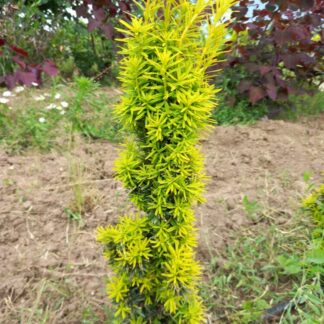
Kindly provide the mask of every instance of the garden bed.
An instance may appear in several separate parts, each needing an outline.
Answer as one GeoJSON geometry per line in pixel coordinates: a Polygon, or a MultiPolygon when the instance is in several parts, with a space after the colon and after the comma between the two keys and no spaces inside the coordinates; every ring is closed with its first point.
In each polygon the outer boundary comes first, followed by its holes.
{"type": "MultiPolygon", "coordinates": [[[[71,152],[61,151],[41,154],[35,151],[27,151],[22,155],[10,155],[0,148],[0,260],[1,264],[0,273],[0,323],[11,323],[109,323],[110,309],[105,293],[105,278],[109,275],[101,249],[95,240],[95,231],[98,226],[113,223],[122,215],[134,209],[126,200],[126,193],[119,183],[113,179],[113,162],[117,155],[117,145],[104,141],[87,141],[77,135],[71,152]],[[72,212],[81,197],[84,208],[84,216],[72,212]]],[[[220,256],[222,250],[241,229],[265,220],[254,212],[260,207],[279,222],[287,222],[298,207],[308,185],[304,180],[305,174],[311,175],[314,182],[319,184],[320,174],[324,167],[324,115],[294,123],[281,121],[262,121],[252,126],[217,127],[203,143],[207,172],[210,177],[206,192],[206,203],[196,207],[200,244],[197,257],[208,266],[213,256],[220,256]]],[[[211,313],[209,322],[218,323],[211,313]]]]}

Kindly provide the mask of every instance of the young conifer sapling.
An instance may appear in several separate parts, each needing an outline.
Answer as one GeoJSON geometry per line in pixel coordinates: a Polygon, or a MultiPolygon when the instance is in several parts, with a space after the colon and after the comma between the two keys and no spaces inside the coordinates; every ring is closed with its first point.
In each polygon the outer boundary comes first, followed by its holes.
{"type": "Polygon", "coordinates": [[[197,144],[207,126],[216,103],[215,96],[218,90],[209,82],[211,75],[207,73],[207,68],[215,64],[222,51],[226,33],[226,25],[223,21],[224,14],[234,4],[235,0],[198,0],[194,2],[181,0],[148,0],[144,6],[139,5],[141,17],[133,16],[131,22],[120,21],[124,27],[121,31],[128,37],[123,39],[120,80],[122,84],[123,96],[121,102],[116,108],[117,115],[124,128],[131,133],[116,164],[117,177],[129,191],[129,196],[140,212],[136,215],[123,216],[117,225],[98,229],[97,239],[104,245],[105,254],[115,274],[107,286],[108,294],[116,306],[116,317],[118,323],[201,323],[205,320],[203,306],[197,287],[201,268],[195,259],[196,237],[193,208],[194,204],[203,201],[204,179],[203,162],[197,144]]]}

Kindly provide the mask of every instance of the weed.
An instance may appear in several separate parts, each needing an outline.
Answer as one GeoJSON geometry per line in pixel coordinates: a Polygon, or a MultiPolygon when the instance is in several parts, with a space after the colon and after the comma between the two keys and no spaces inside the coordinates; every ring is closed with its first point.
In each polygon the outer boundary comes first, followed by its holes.
{"type": "MultiPolygon", "coordinates": [[[[274,217],[268,217],[269,226],[262,223],[255,224],[249,228],[241,229],[239,233],[233,233],[233,238],[222,255],[214,259],[209,265],[207,272],[209,283],[203,288],[203,293],[208,303],[209,312],[213,314],[215,320],[224,323],[245,323],[260,322],[262,316],[266,318],[265,314],[270,316],[271,311],[280,309],[278,323],[322,323],[324,316],[324,295],[323,291],[324,255],[323,245],[324,239],[324,233],[322,228],[314,227],[302,211],[298,211],[284,224],[277,224],[274,217]]],[[[318,215],[318,206],[320,200],[314,197],[319,194],[321,190],[317,190],[303,203],[307,211],[315,211],[315,215],[318,215]]],[[[269,214],[268,210],[263,212],[257,202],[244,197],[243,204],[247,213],[261,212],[269,214]]],[[[305,181],[310,182],[311,176],[307,172],[304,176],[305,181]]],[[[314,219],[318,221],[318,216],[314,219]]]]}
{"type": "Polygon", "coordinates": [[[2,142],[9,151],[18,153],[30,147],[36,147],[43,151],[49,151],[54,145],[59,122],[61,117],[58,111],[42,111],[37,108],[39,107],[26,107],[22,110],[16,110],[2,105],[0,108],[0,142],[2,142]]]}
{"type": "Polygon", "coordinates": [[[97,139],[105,139],[114,142],[119,141],[120,133],[120,127],[119,125],[113,116],[112,111],[109,106],[117,99],[107,99],[107,95],[103,93],[100,96],[93,93],[98,92],[98,85],[93,81],[84,77],[75,78],[75,83],[74,88],[75,96],[72,101],[70,109],[67,115],[75,129],[88,138],[97,139]]]}
{"type": "Polygon", "coordinates": [[[268,110],[266,105],[258,102],[257,107],[252,107],[248,100],[243,100],[238,102],[233,106],[228,104],[222,96],[218,106],[214,109],[213,113],[213,117],[219,125],[224,125],[247,124],[252,124],[259,120],[267,114],[268,110]]]}
{"type": "Polygon", "coordinates": [[[243,198],[242,203],[245,211],[250,218],[254,219],[256,215],[262,208],[256,200],[249,200],[247,196],[245,195],[243,198]]]}
{"type": "Polygon", "coordinates": [[[82,217],[80,213],[78,212],[72,211],[71,209],[67,208],[65,208],[64,211],[67,216],[69,220],[73,220],[76,221],[81,224],[83,221],[82,222],[82,217]]]}
{"type": "Polygon", "coordinates": [[[313,115],[319,114],[324,112],[324,92],[320,91],[317,91],[312,95],[294,96],[290,97],[289,103],[285,108],[280,115],[280,118],[291,120],[296,120],[302,116],[313,115]]]}
{"type": "Polygon", "coordinates": [[[47,279],[41,279],[37,286],[35,290],[28,292],[34,296],[34,300],[33,304],[23,308],[17,310],[18,314],[19,322],[29,324],[35,324],[33,323],[43,324],[51,322],[55,322],[56,317],[65,301],[71,297],[72,291],[70,286],[65,283],[47,279]]]}
{"type": "Polygon", "coordinates": [[[110,307],[106,306],[103,307],[104,319],[105,317],[104,321],[103,321],[90,304],[89,306],[88,306],[84,309],[82,313],[81,324],[109,324],[113,323],[114,319],[114,315],[112,310],[110,307]]]}
{"type": "Polygon", "coordinates": [[[40,93],[35,90],[26,90],[24,94],[19,94],[19,100],[13,96],[8,104],[0,104],[0,142],[5,146],[7,150],[13,153],[20,153],[25,150],[31,148],[36,148],[42,151],[48,151],[55,147],[59,147],[59,139],[69,136],[71,129],[69,126],[72,124],[72,132],[78,132],[88,138],[108,140],[114,142],[118,142],[122,136],[119,125],[113,116],[111,106],[118,98],[110,98],[108,94],[98,88],[97,84],[91,80],[84,77],[76,78],[72,85],[64,86],[54,79],[52,83],[52,87],[45,92],[40,93]],[[66,100],[68,93],[72,90],[74,95],[69,97],[68,102],[66,100]]]}
{"type": "Polygon", "coordinates": [[[71,154],[67,156],[69,168],[69,182],[70,182],[73,195],[68,207],[64,209],[67,216],[70,220],[73,220],[78,222],[81,227],[85,224],[83,217],[86,213],[91,212],[98,202],[99,197],[96,191],[89,185],[85,186],[86,173],[84,165],[80,162],[75,159],[71,154]]]}

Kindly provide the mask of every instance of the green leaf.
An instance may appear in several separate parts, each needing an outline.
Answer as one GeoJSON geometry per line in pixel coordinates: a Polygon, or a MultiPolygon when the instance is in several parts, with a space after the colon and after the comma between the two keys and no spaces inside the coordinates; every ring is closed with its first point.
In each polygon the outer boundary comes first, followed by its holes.
{"type": "Polygon", "coordinates": [[[295,274],[299,273],[302,270],[300,262],[300,259],[296,256],[287,257],[283,255],[277,257],[277,260],[280,265],[283,269],[285,273],[290,274],[295,274]]]}
{"type": "MultiPolygon", "coordinates": [[[[306,254],[306,258],[305,262],[307,263],[324,264],[324,250],[322,249],[315,249],[310,251],[306,254]]],[[[323,270],[324,272],[324,269],[323,270]]]]}

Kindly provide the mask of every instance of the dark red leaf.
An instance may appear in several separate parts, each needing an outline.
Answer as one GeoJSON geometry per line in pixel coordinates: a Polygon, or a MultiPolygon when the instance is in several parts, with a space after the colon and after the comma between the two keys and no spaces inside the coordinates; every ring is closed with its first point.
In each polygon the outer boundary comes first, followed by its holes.
{"type": "Polygon", "coordinates": [[[244,80],[240,81],[240,82],[238,86],[238,90],[241,94],[242,93],[246,91],[251,87],[252,83],[250,80],[244,80]]]}
{"type": "Polygon", "coordinates": [[[94,19],[90,19],[88,23],[88,31],[91,32],[95,29],[99,27],[101,25],[100,21],[98,21],[94,19]]]}
{"type": "Polygon", "coordinates": [[[48,60],[44,62],[42,66],[42,70],[48,75],[51,76],[56,76],[58,74],[58,70],[54,62],[49,60],[48,60]]]}
{"type": "Polygon", "coordinates": [[[89,16],[88,10],[87,6],[82,4],[83,5],[78,6],[75,10],[77,14],[78,17],[88,18],[89,16]]]}
{"type": "Polygon", "coordinates": [[[272,67],[263,65],[259,67],[260,74],[263,75],[267,74],[270,70],[271,72],[271,68],[272,67]]]}
{"type": "Polygon", "coordinates": [[[261,16],[263,17],[268,15],[271,14],[271,11],[267,10],[268,9],[264,9],[262,10],[254,10],[253,13],[255,16],[261,16]]]}
{"type": "Polygon", "coordinates": [[[120,9],[124,12],[129,11],[130,9],[129,4],[125,3],[127,2],[121,1],[119,4],[120,9]]]}
{"type": "Polygon", "coordinates": [[[277,90],[276,86],[275,86],[272,84],[267,84],[266,87],[266,92],[267,94],[272,100],[276,100],[277,96],[277,90]]]}
{"type": "Polygon", "coordinates": [[[112,39],[113,37],[113,32],[114,30],[112,25],[108,25],[106,24],[102,26],[101,25],[101,30],[102,30],[104,34],[108,39],[112,39]]]}
{"type": "Polygon", "coordinates": [[[254,30],[257,29],[258,26],[256,24],[252,23],[248,23],[246,24],[247,26],[250,30],[254,30]]]}
{"type": "Polygon", "coordinates": [[[23,57],[28,57],[28,52],[27,52],[24,50],[14,45],[13,46],[12,44],[11,49],[20,55],[25,56],[23,57]]]}
{"type": "Polygon", "coordinates": [[[322,20],[320,15],[318,15],[310,13],[311,14],[307,14],[309,15],[304,16],[304,20],[306,24],[310,25],[314,25],[314,27],[316,27],[320,25],[322,20]]]}
{"type": "Polygon", "coordinates": [[[6,39],[0,38],[0,46],[1,46],[5,45],[6,41],[4,40],[6,39]]]}
{"type": "Polygon", "coordinates": [[[249,72],[253,73],[259,70],[259,65],[255,63],[251,63],[249,62],[245,64],[246,67],[249,72]]]}
{"type": "Polygon", "coordinates": [[[26,67],[26,63],[19,58],[18,56],[14,56],[13,58],[12,56],[12,60],[17,64],[21,67],[20,68],[24,70],[26,67]]]}
{"type": "Polygon", "coordinates": [[[95,10],[95,8],[93,11],[95,18],[98,22],[103,22],[106,18],[106,14],[104,10],[105,9],[100,8],[98,9],[95,10]]]}
{"type": "Polygon", "coordinates": [[[242,56],[244,56],[248,54],[246,47],[242,46],[237,46],[237,49],[242,56]]]}
{"type": "Polygon", "coordinates": [[[37,75],[35,73],[31,72],[25,72],[20,71],[16,72],[16,77],[17,81],[21,82],[23,84],[28,86],[32,85],[33,82],[38,83],[37,75]]]}
{"type": "Polygon", "coordinates": [[[236,23],[232,28],[238,33],[245,30],[246,29],[246,25],[241,23],[236,23]]]}
{"type": "Polygon", "coordinates": [[[265,97],[265,93],[263,89],[259,87],[251,86],[249,89],[249,99],[250,101],[253,105],[260,100],[265,97]]]}
{"type": "Polygon", "coordinates": [[[274,37],[275,43],[279,45],[280,46],[288,42],[291,38],[290,39],[290,34],[285,30],[281,30],[277,29],[274,33],[274,37]]]}
{"type": "Polygon", "coordinates": [[[303,9],[308,10],[312,8],[315,4],[315,1],[313,0],[298,0],[300,1],[296,1],[298,2],[298,6],[299,6],[303,9]]]}
{"type": "Polygon", "coordinates": [[[117,8],[115,6],[111,6],[113,7],[110,7],[109,12],[110,16],[113,17],[117,14],[117,8]]]}
{"type": "Polygon", "coordinates": [[[294,25],[296,26],[291,26],[287,28],[286,32],[290,37],[291,39],[297,41],[309,38],[310,37],[310,33],[308,32],[306,28],[300,25],[294,25]]]}
{"type": "Polygon", "coordinates": [[[4,77],[6,86],[7,86],[9,90],[10,88],[10,90],[14,88],[17,82],[16,75],[14,74],[9,74],[11,75],[7,75],[4,77]]]}

